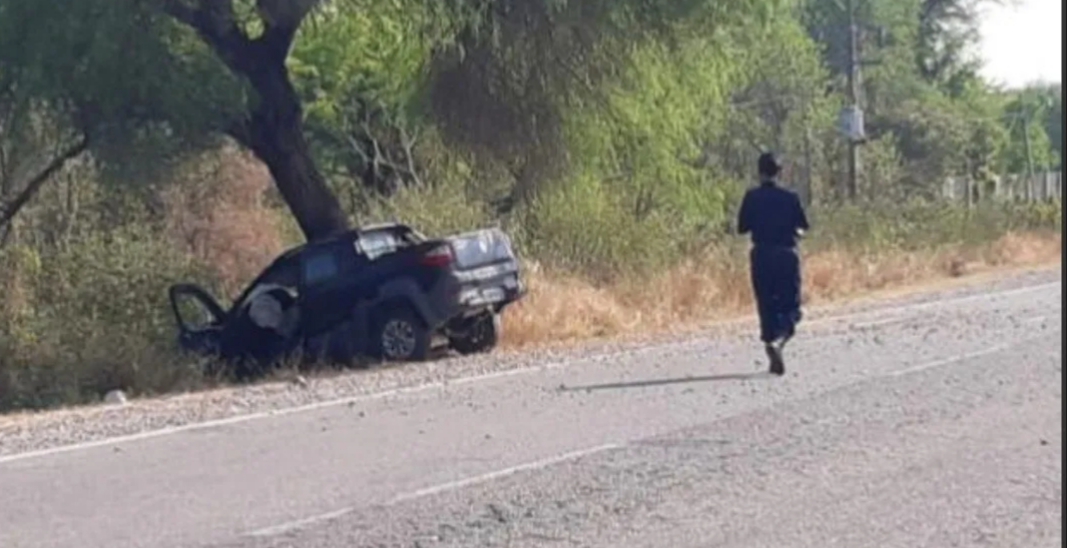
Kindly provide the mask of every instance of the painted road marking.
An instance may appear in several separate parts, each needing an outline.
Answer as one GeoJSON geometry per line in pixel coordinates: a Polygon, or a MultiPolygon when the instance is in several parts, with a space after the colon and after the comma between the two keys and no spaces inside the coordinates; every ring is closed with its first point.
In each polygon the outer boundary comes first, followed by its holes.
{"type": "Polygon", "coordinates": [[[347,507],[342,509],[310,517],[265,528],[248,533],[242,536],[276,536],[307,527],[314,524],[335,519],[343,516],[354,511],[353,507],[347,507]]]}
{"type": "MultiPolygon", "coordinates": [[[[706,341],[689,340],[648,346],[643,348],[610,352],[576,359],[563,360],[540,365],[490,373],[354,396],[329,400],[281,409],[197,422],[154,430],[8,455],[0,457],[0,465],[17,461],[144,440],[187,432],[249,422],[257,420],[303,413],[361,402],[371,401],[450,387],[483,382],[561,368],[578,364],[610,359],[616,357],[638,355],[661,350],[706,344],[706,341]]],[[[808,322],[808,326],[841,321],[878,314],[891,314],[895,312],[924,310],[1035,292],[1043,292],[1053,288],[1061,288],[1060,281],[991,293],[983,293],[948,299],[909,304],[861,312],[816,318],[808,322]]],[[[751,320],[742,320],[728,323],[746,323],[751,320]]]]}
{"type": "MultiPolygon", "coordinates": [[[[458,480],[438,484],[396,496],[388,502],[386,506],[398,504],[491,481],[516,474],[520,472],[544,469],[554,465],[613,450],[622,449],[632,445],[632,442],[613,443],[572,451],[549,457],[458,480]]],[[[1040,338],[1033,337],[1007,344],[1000,344],[978,351],[930,361],[914,366],[886,373],[866,376],[817,394],[775,402],[771,407],[801,399],[819,396],[879,378],[903,376],[990,355],[1009,350],[1013,347],[1040,338]]],[[[256,530],[241,536],[269,537],[291,532],[340,517],[355,512],[356,507],[347,507],[336,510],[256,530]]],[[[748,410],[718,418],[710,423],[718,422],[763,409],[748,410]]]]}
{"type": "MultiPolygon", "coordinates": [[[[554,465],[622,447],[615,444],[606,444],[590,448],[569,452],[546,458],[459,480],[442,483],[397,496],[386,505],[393,505],[441,493],[460,489],[474,485],[485,483],[521,472],[546,468],[554,465]]],[[[252,531],[241,536],[265,537],[281,535],[344,516],[355,511],[355,507],[347,507],[252,531]]]]}

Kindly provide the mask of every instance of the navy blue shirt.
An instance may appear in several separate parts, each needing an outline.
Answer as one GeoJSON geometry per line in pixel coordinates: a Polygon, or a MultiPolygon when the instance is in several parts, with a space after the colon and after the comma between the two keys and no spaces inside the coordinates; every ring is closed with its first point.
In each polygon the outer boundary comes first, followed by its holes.
{"type": "Polygon", "coordinates": [[[750,233],[754,246],[772,246],[795,247],[799,230],[807,231],[809,227],[805,212],[796,193],[780,187],[774,182],[765,180],[758,186],[747,191],[743,198],[738,217],[738,233],[743,234],[750,233]]]}

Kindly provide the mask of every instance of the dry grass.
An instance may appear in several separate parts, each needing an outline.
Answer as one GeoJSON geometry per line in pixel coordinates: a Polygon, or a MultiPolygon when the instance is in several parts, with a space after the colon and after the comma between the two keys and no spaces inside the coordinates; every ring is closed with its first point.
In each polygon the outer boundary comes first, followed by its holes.
{"type": "MultiPolygon", "coordinates": [[[[735,251],[710,254],[701,261],[686,263],[651,279],[632,280],[600,288],[576,277],[550,272],[535,264],[528,267],[529,296],[506,313],[503,346],[513,348],[610,336],[663,331],[685,324],[730,318],[753,313],[752,295],[745,256],[735,251]]],[[[827,249],[804,256],[804,304],[825,303],[878,291],[933,282],[1001,269],[1042,266],[1061,262],[1062,236],[1053,232],[1008,233],[989,245],[974,247],[954,246],[927,252],[901,251],[859,254],[843,249],[827,249]]]]}
{"type": "Polygon", "coordinates": [[[180,184],[174,185],[163,195],[168,236],[199,263],[209,268],[225,294],[234,295],[275,258],[288,244],[282,234],[280,213],[265,203],[268,189],[272,187],[271,177],[265,166],[246,152],[226,148],[196,159],[196,168],[187,169],[180,184]]]}

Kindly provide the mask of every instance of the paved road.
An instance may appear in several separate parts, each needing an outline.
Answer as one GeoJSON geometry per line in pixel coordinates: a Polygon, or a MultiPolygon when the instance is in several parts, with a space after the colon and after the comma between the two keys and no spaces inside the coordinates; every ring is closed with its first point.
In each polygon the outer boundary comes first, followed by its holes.
{"type": "Polygon", "coordinates": [[[748,340],[704,338],[607,357],[552,364],[442,388],[391,394],[362,401],[94,447],[0,459],[0,545],[4,547],[302,548],[377,547],[918,547],[983,546],[1039,548],[1061,546],[1062,286],[1056,283],[909,306],[872,309],[863,314],[808,324],[787,352],[791,372],[783,379],[762,376],[762,350],[748,340]]]}

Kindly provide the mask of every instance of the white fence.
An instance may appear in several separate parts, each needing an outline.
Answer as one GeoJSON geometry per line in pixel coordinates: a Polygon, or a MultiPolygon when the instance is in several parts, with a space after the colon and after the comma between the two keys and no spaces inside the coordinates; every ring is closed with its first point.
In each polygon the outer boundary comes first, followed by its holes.
{"type": "Polygon", "coordinates": [[[987,200],[1036,202],[1061,200],[1063,193],[1063,179],[1062,172],[1045,172],[1032,175],[1009,175],[1001,176],[986,184],[971,184],[969,180],[961,178],[951,178],[946,181],[942,190],[942,197],[948,200],[963,202],[969,204],[987,200]]]}

